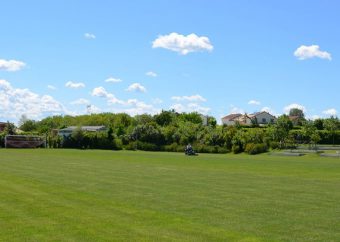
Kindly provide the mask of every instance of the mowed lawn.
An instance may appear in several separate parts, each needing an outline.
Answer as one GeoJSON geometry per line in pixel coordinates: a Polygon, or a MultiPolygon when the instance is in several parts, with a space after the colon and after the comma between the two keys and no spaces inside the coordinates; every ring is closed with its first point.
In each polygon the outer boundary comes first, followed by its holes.
{"type": "Polygon", "coordinates": [[[180,153],[163,153],[120,151],[70,150],[56,150],[40,149],[32,150],[0,149],[0,241],[204,241],[340,241],[340,159],[319,157],[313,155],[302,157],[281,157],[266,155],[215,155],[201,154],[195,157],[188,157],[180,153]]]}

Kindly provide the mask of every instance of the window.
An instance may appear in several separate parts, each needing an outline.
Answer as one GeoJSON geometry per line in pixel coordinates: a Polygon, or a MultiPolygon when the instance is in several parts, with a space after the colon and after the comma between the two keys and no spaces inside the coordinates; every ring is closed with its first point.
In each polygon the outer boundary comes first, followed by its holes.
{"type": "Polygon", "coordinates": [[[266,123],[267,122],[265,118],[262,118],[262,123],[266,123]]]}

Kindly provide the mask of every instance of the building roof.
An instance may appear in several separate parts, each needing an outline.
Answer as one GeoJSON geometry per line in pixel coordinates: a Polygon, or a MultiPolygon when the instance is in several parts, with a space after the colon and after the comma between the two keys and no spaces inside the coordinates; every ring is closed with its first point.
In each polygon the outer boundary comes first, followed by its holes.
{"type": "Polygon", "coordinates": [[[260,111],[262,112],[256,112],[252,114],[247,115],[252,118],[264,113],[265,113],[275,118],[277,118],[275,116],[265,111],[260,111]]]}
{"type": "Polygon", "coordinates": [[[239,117],[243,115],[239,113],[236,114],[230,114],[222,118],[222,119],[230,121],[234,120],[234,119],[239,117]]]}
{"type": "MultiPolygon", "coordinates": [[[[104,130],[107,128],[104,126],[80,126],[81,130],[86,131],[94,132],[104,130]]],[[[72,132],[72,131],[77,129],[79,127],[77,126],[69,126],[69,127],[62,129],[58,130],[61,131],[72,132]]]]}

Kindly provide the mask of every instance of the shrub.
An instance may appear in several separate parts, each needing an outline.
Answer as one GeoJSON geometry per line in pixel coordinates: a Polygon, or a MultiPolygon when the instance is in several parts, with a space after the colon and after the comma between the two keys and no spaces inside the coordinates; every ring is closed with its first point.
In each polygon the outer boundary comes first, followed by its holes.
{"type": "Polygon", "coordinates": [[[268,148],[265,144],[260,144],[248,143],[245,148],[245,152],[251,155],[258,154],[262,153],[267,152],[268,148]]]}
{"type": "Polygon", "coordinates": [[[224,147],[218,147],[217,153],[223,154],[228,153],[231,151],[224,147]]]}
{"type": "Polygon", "coordinates": [[[235,143],[232,147],[232,152],[235,154],[241,153],[242,151],[242,149],[240,145],[236,144],[235,143]]]}
{"type": "Polygon", "coordinates": [[[124,149],[127,150],[136,150],[137,148],[136,142],[130,142],[124,145],[123,146],[124,149]]]}
{"type": "Polygon", "coordinates": [[[184,147],[180,145],[179,145],[176,143],[171,143],[173,144],[163,146],[163,150],[169,152],[184,152],[184,147]]]}
{"type": "Polygon", "coordinates": [[[160,146],[157,145],[152,143],[137,141],[136,144],[137,144],[136,148],[139,150],[148,151],[159,151],[161,150],[160,146]]]}
{"type": "Polygon", "coordinates": [[[279,142],[273,141],[272,140],[269,144],[270,148],[273,149],[278,149],[280,145],[279,146],[279,142]]]}

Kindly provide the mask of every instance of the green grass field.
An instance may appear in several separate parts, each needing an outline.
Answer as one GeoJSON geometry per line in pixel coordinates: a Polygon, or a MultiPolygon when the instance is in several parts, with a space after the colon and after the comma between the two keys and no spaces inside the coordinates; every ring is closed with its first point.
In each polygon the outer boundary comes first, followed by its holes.
{"type": "Polygon", "coordinates": [[[116,151],[62,150],[30,150],[0,149],[0,241],[188,241],[340,241],[340,158],[323,158],[312,155],[301,157],[285,157],[265,155],[252,156],[246,155],[200,155],[196,157],[188,157],[178,153],[163,153],[116,151]]]}

